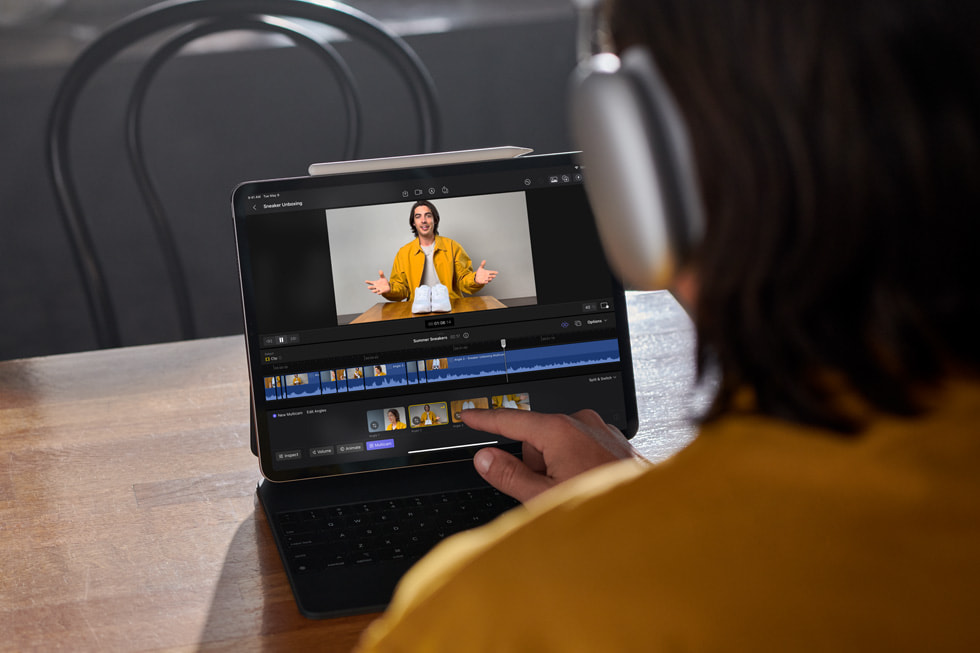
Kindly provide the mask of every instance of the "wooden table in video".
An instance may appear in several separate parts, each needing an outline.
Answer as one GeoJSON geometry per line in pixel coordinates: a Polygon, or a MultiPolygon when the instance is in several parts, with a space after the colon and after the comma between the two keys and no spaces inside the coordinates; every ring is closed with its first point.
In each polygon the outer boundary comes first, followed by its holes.
{"type": "Polygon", "coordinates": [[[353,320],[350,324],[402,319],[423,316],[434,316],[506,308],[505,304],[491,296],[470,296],[457,299],[452,301],[453,310],[449,313],[434,313],[412,314],[412,303],[407,301],[395,302],[379,302],[353,320]]]}

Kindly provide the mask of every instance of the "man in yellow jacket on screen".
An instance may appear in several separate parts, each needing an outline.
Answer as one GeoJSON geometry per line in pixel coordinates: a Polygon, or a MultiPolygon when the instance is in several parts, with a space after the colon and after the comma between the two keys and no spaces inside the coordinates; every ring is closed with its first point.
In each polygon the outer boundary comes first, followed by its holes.
{"type": "Polygon", "coordinates": [[[472,268],[472,261],[462,246],[454,240],[438,235],[439,215],[435,206],[427,200],[420,200],[413,205],[410,215],[410,226],[416,238],[400,248],[396,255],[389,279],[379,270],[379,279],[366,282],[370,290],[390,301],[400,301],[406,299],[413,304],[412,313],[447,312],[452,311],[452,302],[462,297],[464,293],[474,295],[497,276],[498,271],[485,269],[485,259],[475,272],[472,268]]]}

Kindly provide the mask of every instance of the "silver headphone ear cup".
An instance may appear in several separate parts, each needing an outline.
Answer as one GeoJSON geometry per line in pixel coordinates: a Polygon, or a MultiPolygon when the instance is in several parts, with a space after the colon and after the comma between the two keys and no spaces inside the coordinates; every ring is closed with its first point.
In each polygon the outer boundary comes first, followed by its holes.
{"type": "Polygon", "coordinates": [[[585,183],[606,255],[612,269],[632,289],[657,289],[669,286],[677,266],[685,262],[703,229],[703,219],[686,128],[670,93],[646,50],[636,47],[624,53],[621,61],[613,55],[599,55],[581,66],[573,80],[570,123],[575,144],[581,151],[585,183]]]}

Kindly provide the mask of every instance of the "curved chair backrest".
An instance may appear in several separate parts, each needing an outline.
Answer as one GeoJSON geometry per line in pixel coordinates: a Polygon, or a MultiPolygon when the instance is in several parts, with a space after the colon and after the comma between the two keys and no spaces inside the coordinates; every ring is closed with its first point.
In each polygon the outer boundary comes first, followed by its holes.
{"type": "Polygon", "coordinates": [[[113,347],[122,344],[116,312],[79,198],[70,160],[70,138],[73,114],[79,96],[94,74],[126,48],[165,30],[184,28],[168,38],[145,62],[130,93],[126,114],[127,151],[140,193],[144,199],[164,258],[183,338],[194,338],[196,333],[188,285],[165,209],[148,171],[142,145],[141,117],[146,92],[160,68],[189,42],[217,32],[243,29],[283,34],[321,60],[338,82],[348,122],[343,158],[350,159],[359,157],[361,101],[354,76],[336,50],[292,18],[330,26],[372,47],[388,61],[403,78],[413,103],[419,126],[419,152],[431,152],[438,149],[440,118],[434,82],[419,58],[404,41],[373,18],[353,8],[330,0],[175,0],[155,5],[136,13],[109,29],[81,53],[66,73],[58,89],[48,121],[46,154],[58,205],[83,284],[99,347],[113,347]]]}

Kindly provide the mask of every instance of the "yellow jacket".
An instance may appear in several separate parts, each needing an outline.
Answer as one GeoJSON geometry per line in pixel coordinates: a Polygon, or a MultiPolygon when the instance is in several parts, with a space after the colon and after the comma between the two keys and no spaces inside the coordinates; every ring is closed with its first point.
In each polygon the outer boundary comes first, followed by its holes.
{"type": "MultiPolygon", "coordinates": [[[[463,293],[474,294],[484,286],[475,282],[475,275],[471,260],[462,246],[452,239],[436,235],[435,240],[435,248],[433,252],[433,264],[440,282],[448,288],[451,300],[460,299],[463,293]]],[[[390,291],[382,296],[391,301],[399,301],[406,298],[413,303],[415,290],[421,282],[425,260],[425,255],[417,238],[398,249],[389,278],[390,291]]]]}
{"type": "Polygon", "coordinates": [[[758,415],[733,415],[710,425],[685,449],[663,463],[647,467],[632,461],[609,464],[553,489],[482,528],[449,538],[406,574],[387,613],[372,624],[362,639],[362,651],[563,651],[980,651],[980,422],[980,382],[951,384],[931,413],[918,418],[879,417],[860,437],[844,437],[758,415]]]}

